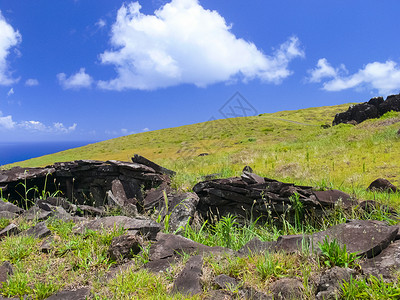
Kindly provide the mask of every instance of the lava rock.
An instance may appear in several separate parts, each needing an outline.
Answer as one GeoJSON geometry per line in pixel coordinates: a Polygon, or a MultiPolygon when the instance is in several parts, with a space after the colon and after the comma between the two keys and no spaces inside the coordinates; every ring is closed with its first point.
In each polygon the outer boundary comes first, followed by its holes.
{"type": "Polygon", "coordinates": [[[122,261],[126,259],[132,258],[134,255],[138,254],[141,250],[142,244],[142,240],[139,236],[135,235],[121,235],[123,236],[113,237],[112,241],[108,251],[110,258],[116,261],[122,261]]]}
{"type": "Polygon", "coordinates": [[[368,190],[374,191],[374,190],[391,192],[395,192],[397,191],[397,187],[392,184],[389,180],[381,178],[378,178],[371,183],[367,189],[368,190]]]}
{"type": "Polygon", "coordinates": [[[271,284],[270,288],[273,294],[274,298],[274,299],[278,300],[291,299],[303,299],[305,298],[304,293],[304,288],[303,284],[300,280],[293,278],[282,278],[284,279],[280,279],[275,282],[271,284]]]}
{"type": "Polygon", "coordinates": [[[200,280],[202,274],[203,258],[201,255],[197,255],[190,258],[189,259],[181,273],[178,276],[174,282],[173,288],[173,292],[178,292],[187,295],[194,295],[202,293],[202,289],[201,285],[200,280]]]}

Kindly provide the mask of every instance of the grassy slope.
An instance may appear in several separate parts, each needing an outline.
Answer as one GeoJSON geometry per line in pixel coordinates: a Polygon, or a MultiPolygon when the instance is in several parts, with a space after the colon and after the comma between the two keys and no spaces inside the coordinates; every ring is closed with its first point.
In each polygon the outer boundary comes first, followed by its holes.
{"type": "Polygon", "coordinates": [[[344,125],[323,129],[319,125],[331,123],[335,114],[347,109],[348,104],[335,106],[314,108],[265,114],[253,117],[219,120],[143,133],[122,137],[21,162],[13,165],[30,167],[47,165],[59,161],[82,159],[106,160],[110,159],[129,160],[134,153],[138,153],[162,165],[178,172],[175,182],[176,186],[184,189],[189,188],[205,174],[220,173],[224,176],[239,175],[244,165],[250,165],[258,174],[281,180],[293,181],[297,183],[340,188],[349,191],[367,187],[370,182],[379,177],[387,178],[395,184],[400,185],[400,139],[397,135],[400,119],[400,113],[392,113],[378,120],[369,120],[356,126],[344,125]],[[198,157],[199,153],[209,152],[208,156],[198,157]]]}

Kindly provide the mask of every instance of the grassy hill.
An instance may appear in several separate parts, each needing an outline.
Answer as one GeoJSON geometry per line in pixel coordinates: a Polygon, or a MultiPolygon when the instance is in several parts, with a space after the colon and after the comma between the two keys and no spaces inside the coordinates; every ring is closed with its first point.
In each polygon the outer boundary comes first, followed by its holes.
{"type": "Polygon", "coordinates": [[[348,125],[341,125],[324,129],[320,125],[331,124],[335,114],[346,110],[350,104],[313,108],[264,114],[252,117],[225,119],[126,136],[17,163],[6,167],[17,165],[28,167],[43,166],[56,162],[83,159],[106,160],[112,159],[121,160],[129,160],[134,153],[140,154],[168,168],[175,170],[178,174],[174,180],[174,185],[179,188],[190,189],[204,175],[217,173],[225,177],[239,175],[244,165],[250,165],[258,174],[277,179],[316,186],[338,188],[350,192],[365,190],[369,183],[379,177],[387,178],[396,185],[400,185],[400,137],[396,134],[400,127],[400,114],[391,112],[379,119],[369,120],[356,126],[348,125]],[[205,156],[198,156],[202,153],[209,153],[205,156]]]}

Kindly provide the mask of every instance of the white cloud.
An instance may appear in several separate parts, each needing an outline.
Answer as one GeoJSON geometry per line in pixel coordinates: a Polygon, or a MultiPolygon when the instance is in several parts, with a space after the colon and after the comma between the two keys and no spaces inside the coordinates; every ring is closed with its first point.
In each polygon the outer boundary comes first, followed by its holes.
{"type": "Polygon", "coordinates": [[[151,130],[150,129],[146,127],[147,128],[142,129],[143,132],[147,132],[151,130]]]}
{"type": "Polygon", "coordinates": [[[29,121],[14,122],[11,115],[4,116],[0,110],[0,130],[20,130],[32,132],[60,133],[66,134],[75,131],[77,125],[75,122],[71,127],[66,127],[60,122],[55,123],[51,126],[47,126],[41,122],[33,120],[29,121]]]}
{"type": "Polygon", "coordinates": [[[326,58],[323,58],[318,60],[317,67],[314,69],[307,71],[310,75],[309,80],[309,82],[316,82],[320,83],[323,78],[330,78],[339,76],[339,75],[341,71],[346,72],[348,72],[343,64],[338,68],[333,68],[329,63],[326,58]]]}
{"type": "Polygon", "coordinates": [[[105,20],[101,19],[99,19],[95,24],[97,27],[101,29],[102,28],[106,26],[107,24],[105,20]]]}
{"type": "Polygon", "coordinates": [[[11,48],[15,47],[21,42],[22,38],[19,32],[14,30],[12,26],[7,23],[0,10],[0,85],[9,85],[14,83],[18,81],[18,79],[14,79],[12,78],[8,69],[8,64],[6,59],[10,52],[11,48]]]}
{"type": "Polygon", "coordinates": [[[12,87],[7,94],[8,97],[14,94],[14,90],[12,87]]]}
{"type": "Polygon", "coordinates": [[[117,78],[107,81],[99,81],[98,87],[112,90],[135,89],[148,90],[184,84],[193,84],[202,87],[215,83],[241,79],[245,81],[257,78],[265,82],[279,83],[293,73],[288,68],[289,61],[297,57],[303,57],[305,53],[300,49],[298,39],[294,37],[290,38],[277,49],[272,56],[265,55],[252,43],[236,37],[231,31],[231,26],[227,25],[225,19],[216,11],[206,10],[195,0],[173,0],[163,6],[152,15],[146,15],[140,12],[141,6],[136,2],[124,5],[119,9],[116,21],[112,26],[111,39],[112,49],[101,54],[100,59],[103,64],[114,65],[118,74],[117,78]]]}
{"type": "MultiPolygon", "coordinates": [[[[323,83],[323,89],[329,91],[339,91],[352,88],[361,89],[370,89],[377,90],[380,94],[385,95],[393,93],[398,93],[400,90],[400,68],[395,61],[389,60],[383,63],[379,62],[375,62],[369,63],[352,75],[346,76],[339,74],[338,69],[333,69],[325,59],[320,59],[319,62],[324,61],[315,69],[310,71],[311,75],[311,78],[318,78],[318,70],[323,70],[324,68],[328,71],[324,73],[321,71],[320,73],[326,75],[320,77],[318,81],[316,80],[313,82],[320,82],[322,78],[332,78],[323,83]],[[334,72],[329,73],[329,71],[334,70],[334,72]]],[[[345,69],[343,65],[339,69],[345,69]]]]}
{"type": "Polygon", "coordinates": [[[35,86],[39,85],[39,81],[36,79],[27,79],[25,83],[26,86],[35,86]]]}
{"type": "Polygon", "coordinates": [[[57,74],[57,77],[61,86],[65,89],[75,89],[86,88],[90,88],[93,82],[93,78],[85,72],[85,68],[81,68],[76,74],[72,75],[68,78],[65,73],[61,73],[57,74]]]}
{"type": "Polygon", "coordinates": [[[15,125],[15,124],[12,119],[12,116],[3,116],[2,112],[0,110],[0,129],[13,129],[15,125]]]}

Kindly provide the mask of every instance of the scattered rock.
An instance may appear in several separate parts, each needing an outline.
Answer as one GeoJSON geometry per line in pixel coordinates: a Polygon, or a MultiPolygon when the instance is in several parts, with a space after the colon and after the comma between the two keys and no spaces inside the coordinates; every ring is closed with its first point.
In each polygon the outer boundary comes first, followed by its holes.
{"type": "Polygon", "coordinates": [[[50,210],[45,210],[41,208],[40,208],[36,205],[34,206],[33,206],[27,211],[22,214],[22,216],[25,220],[30,221],[43,221],[47,219],[53,215],[53,212],[50,210]]]}
{"type": "Polygon", "coordinates": [[[44,222],[39,222],[41,223],[38,223],[34,226],[20,233],[21,235],[32,236],[39,239],[52,235],[51,234],[50,228],[49,230],[44,222]]]}
{"type": "Polygon", "coordinates": [[[375,210],[379,210],[386,213],[394,215],[395,213],[396,215],[396,210],[393,208],[375,201],[373,200],[367,200],[359,203],[359,207],[363,209],[365,211],[370,213],[374,211],[375,210]]]}
{"type": "Polygon", "coordinates": [[[374,190],[391,192],[395,192],[397,191],[397,187],[392,184],[389,180],[381,178],[379,178],[377,179],[371,183],[367,189],[368,190],[374,191],[374,190]]]}
{"type": "Polygon", "coordinates": [[[84,287],[73,291],[71,290],[66,290],[58,292],[55,294],[45,299],[46,300],[83,300],[88,299],[88,298],[90,294],[90,290],[88,287],[84,287]]]}
{"type": "Polygon", "coordinates": [[[16,218],[18,215],[14,213],[6,211],[0,211],[0,219],[11,219],[9,220],[16,218]]]}
{"type": "Polygon", "coordinates": [[[285,236],[280,236],[277,240],[276,245],[275,247],[277,251],[284,251],[289,253],[293,253],[302,250],[302,248],[309,247],[310,243],[310,237],[307,235],[283,235],[285,236]]]}
{"type": "Polygon", "coordinates": [[[323,243],[326,236],[331,240],[336,239],[343,248],[345,244],[349,253],[358,253],[359,256],[366,256],[369,258],[376,256],[392,242],[395,240],[399,227],[395,226],[387,226],[384,222],[369,220],[355,220],[347,223],[336,225],[324,231],[313,234],[311,238],[313,244],[313,248],[318,250],[318,242],[323,243]]]}
{"type": "Polygon", "coordinates": [[[253,169],[249,166],[247,165],[243,168],[242,173],[246,172],[249,173],[253,173],[253,169]]]}
{"type": "Polygon", "coordinates": [[[336,266],[323,272],[319,280],[316,297],[317,300],[340,299],[341,293],[341,285],[344,281],[349,282],[351,277],[355,277],[356,273],[353,269],[345,268],[341,268],[336,266]]]}
{"type": "Polygon", "coordinates": [[[4,261],[0,266],[0,287],[2,287],[3,283],[7,281],[9,276],[12,276],[14,272],[14,269],[12,265],[9,261],[4,261]]]}
{"type": "Polygon", "coordinates": [[[81,216],[100,216],[105,216],[106,214],[106,213],[103,207],[96,207],[85,205],[78,205],[77,208],[77,214],[81,216]]]}
{"type": "Polygon", "coordinates": [[[124,235],[113,238],[110,246],[108,251],[110,258],[116,261],[122,261],[126,259],[132,258],[132,257],[140,252],[142,244],[142,240],[139,236],[135,235],[127,234],[129,235],[124,235]]]}
{"type": "Polygon", "coordinates": [[[173,289],[174,292],[179,292],[186,295],[193,295],[202,293],[202,289],[201,285],[200,280],[202,274],[203,258],[201,255],[197,255],[190,258],[189,259],[181,273],[178,276],[174,282],[173,289]]]}
{"type": "Polygon", "coordinates": [[[171,231],[175,232],[184,230],[187,225],[190,225],[190,222],[193,220],[199,200],[199,197],[194,193],[186,193],[182,194],[179,194],[172,198],[171,203],[172,201],[172,209],[169,213],[169,226],[171,231]]]}
{"type": "Polygon", "coordinates": [[[146,268],[154,272],[162,271],[169,267],[170,263],[180,258],[183,253],[190,254],[194,254],[201,255],[207,253],[224,253],[224,252],[233,254],[233,251],[229,249],[221,247],[209,247],[178,235],[159,233],[157,236],[156,243],[153,243],[150,248],[150,262],[146,266],[146,268]]]}
{"type": "Polygon", "coordinates": [[[3,237],[15,235],[19,233],[19,231],[18,226],[12,223],[10,224],[0,231],[0,239],[4,238],[3,237]]]}
{"type": "Polygon", "coordinates": [[[208,153],[202,153],[197,156],[201,157],[207,156],[210,154],[208,153]]]}
{"type": "Polygon", "coordinates": [[[270,241],[264,242],[258,239],[259,238],[254,238],[243,246],[242,248],[237,251],[242,255],[257,254],[265,252],[273,252],[275,251],[276,243],[275,241],[270,241]]]}
{"type": "Polygon", "coordinates": [[[132,218],[124,216],[110,216],[87,222],[87,223],[75,227],[74,232],[79,233],[83,233],[88,229],[92,230],[97,231],[105,229],[115,229],[122,228],[129,231],[137,230],[145,237],[151,239],[155,239],[156,235],[160,230],[160,224],[148,219],[144,219],[132,218]]]}
{"type": "Polygon", "coordinates": [[[213,279],[213,283],[216,285],[221,289],[225,289],[234,288],[239,285],[239,283],[236,279],[231,277],[224,274],[222,274],[217,276],[213,279]]]}
{"type": "Polygon", "coordinates": [[[210,290],[212,291],[208,291],[205,297],[206,300],[230,300],[234,298],[228,293],[228,292],[220,290],[210,290]]]}
{"type": "MultiPolygon", "coordinates": [[[[16,214],[20,214],[25,211],[21,208],[9,202],[3,201],[1,198],[0,201],[0,211],[3,212],[7,212],[16,214]]],[[[1,175],[0,173],[0,177],[1,179],[1,175]]]]}
{"type": "Polygon", "coordinates": [[[400,270],[400,239],[391,244],[378,255],[372,258],[368,259],[361,263],[362,271],[363,269],[364,274],[372,275],[378,277],[381,275],[386,279],[391,280],[396,280],[397,282],[397,277],[395,276],[395,272],[400,270]]]}
{"type": "Polygon", "coordinates": [[[53,248],[52,244],[54,239],[53,238],[52,236],[47,237],[49,238],[44,239],[40,246],[40,251],[44,253],[50,253],[50,252],[53,248]]]}
{"type": "Polygon", "coordinates": [[[303,284],[299,279],[291,278],[282,278],[284,279],[280,279],[275,282],[271,284],[270,288],[273,294],[275,300],[294,299],[304,299],[304,288],[303,284]]]}
{"type": "Polygon", "coordinates": [[[357,201],[352,200],[351,196],[346,193],[343,192],[338,190],[327,190],[325,191],[314,191],[314,195],[315,195],[318,201],[322,206],[327,207],[325,206],[331,207],[337,204],[341,204],[340,205],[345,208],[348,208],[352,206],[357,205],[357,201]]]}

